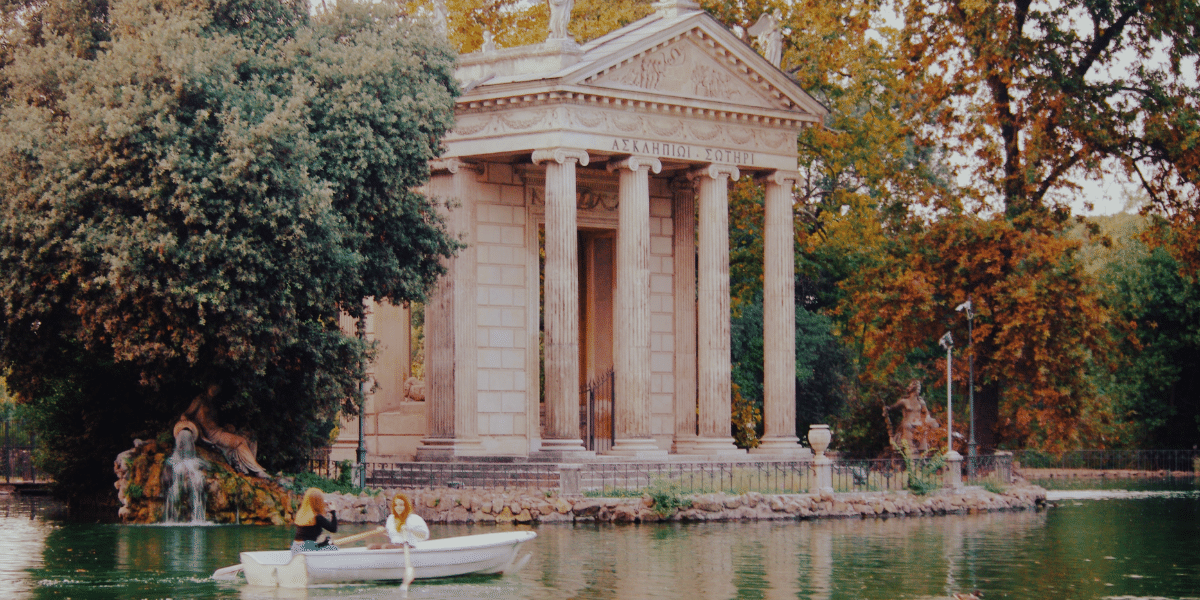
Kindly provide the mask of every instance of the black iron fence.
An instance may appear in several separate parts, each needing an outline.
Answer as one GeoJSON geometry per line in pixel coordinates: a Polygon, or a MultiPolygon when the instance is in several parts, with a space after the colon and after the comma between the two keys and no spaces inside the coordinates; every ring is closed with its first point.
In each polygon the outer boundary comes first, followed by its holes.
{"type": "Polygon", "coordinates": [[[737,494],[753,491],[763,493],[802,493],[808,490],[813,480],[812,461],[772,461],[768,462],[674,462],[652,463],[629,462],[613,463],[593,463],[581,465],[579,478],[582,491],[599,493],[633,491],[659,486],[666,487],[681,493],[727,492],[737,494]]]}
{"type": "Polygon", "coordinates": [[[1057,455],[1034,450],[1015,451],[1014,458],[1021,468],[1114,470],[1189,472],[1200,472],[1200,450],[1079,450],[1067,452],[1057,455]]]}
{"type": "Polygon", "coordinates": [[[613,413],[615,394],[615,371],[611,369],[604,374],[582,386],[580,393],[580,427],[586,449],[600,453],[610,451],[614,440],[613,413]]]}
{"type": "MultiPolygon", "coordinates": [[[[563,494],[617,495],[657,488],[683,494],[722,492],[737,494],[752,492],[771,494],[811,492],[816,484],[815,462],[811,460],[784,461],[775,460],[727,462],[710,461],[626,462],[594,462],[571,465],[530,462],[433,462],[367,463],[365,480],[370,487],[419,488],[438,487],[492,489],[523,489],[556,490],[563,494]]],[[[910,489],[911,477],[917,477],[937,488],[944,479],[944,467],[938,459],[916,459],[907,463],[901,459],[838,459],[832,464],[832,485],[835,492],[862,492],[910,489]]],[[[981,485],[990,481],[1001,486],[1011,483],[1012,458],[1009,454],[963,459],[963,479],[966,484],[981,485]]],[[[338,467],[330,465],[331,473],[338,467]]]]}
{"type": "Polygon", "coordinates": [[[552,463],[447,462],[409,462],[405,463],[366,463],[366,482],[369,487],[425,488],[434,487],[503,489],[518,488],[555,489],[560,487],[560,466],[552,463]]]}
{"type": "Polygon", "coordinates": [[[36,445],[36,436],[28,422],[17,416],[11,406],[1,407],[3,419],[3,436],[0,440],[3,444],[3,457],[0,463],[5,483],[45,481],[45,477],[37,468],[34,461],[34,453],[36,445]]]}

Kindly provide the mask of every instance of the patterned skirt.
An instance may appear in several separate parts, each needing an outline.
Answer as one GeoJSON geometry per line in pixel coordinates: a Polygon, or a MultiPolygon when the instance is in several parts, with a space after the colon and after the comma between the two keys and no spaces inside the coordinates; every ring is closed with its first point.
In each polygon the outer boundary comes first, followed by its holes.
{"type": "Polygon", "coordinates": [[[333,544],[320,545],[316,542],[311,540],[306,541],[293,541],[290,549],[293,554],[307,552],[330,551],[336,551],[339,549],[333,544]]]}

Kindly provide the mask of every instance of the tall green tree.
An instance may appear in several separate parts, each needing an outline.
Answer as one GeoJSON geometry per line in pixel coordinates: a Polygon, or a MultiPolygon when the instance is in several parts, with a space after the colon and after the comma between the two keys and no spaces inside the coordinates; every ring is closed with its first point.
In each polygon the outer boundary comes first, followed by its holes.
{"type": "Polygon", "coordinates": [[[339,409],[350,411],[370,348],[338,330],[338,312],[360,315],[364,296],[398,303],[419,298],[443,271],[440,259],[454,255],[459,243],[447,232],[432,200],[415,191],[428,177],[428,161],[440,153],[439,141],[453,123],[453,53],[435,33],[384,6],[339,2],[333,11],[310,19],[306,3],[284,0],[215,0],[208,2],[116,0],[104,20],[108,42],[81,54],[78,39],[60,35],[22,44],[0,74],[10,88],[0,107],[0,358],[10,385],[24,401],[44,408],[49,461],[62,484],[106,485],[112,457],[136,435],[154,435],[210,382],[224,386],[217,400],[220,421],[256,435],[262,464],[270,469],[300,467],[309,448],[323,443],[339,409]]]}

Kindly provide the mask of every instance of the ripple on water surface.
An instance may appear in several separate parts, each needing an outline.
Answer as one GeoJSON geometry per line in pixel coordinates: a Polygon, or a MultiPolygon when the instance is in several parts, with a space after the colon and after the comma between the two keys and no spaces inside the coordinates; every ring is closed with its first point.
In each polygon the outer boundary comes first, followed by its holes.
{"type": "MultiPolygon", "coordinates": [[[[408,597],[414,600],[456,599],[583,600],[635,599],[705,600],[750,599],[861,600],[948,600],[954,593],[982,589],[987,600],[1112,600],[1194,599],[1200,589],[1200,497],[1192,494],[1107,491],[1101,494],[1062,496],[1047,510],[936,517],[771,522],[627,525],[563,524],[537,526],[538,537],[525,548],[533,557],[521,572],[503,576],[415,583],[408,597]]],[[[208,579],[213,570],[238,562],[238,551],[287,547],[292,531],[287,527],[192,526],[126,526],[71,522],[49,517],[25,505],[10,503],[0,515],[0,547],[20,549],[0,554],[0,591],[0,599],[136,600],[141,598],[240,599],[312,598],[401,598],[397,585],[351,585],[282,591],[208,579]]],[[[434,537],[493,532],[497,527],[431,525],[434,537]]],[[[351,535],[373,526],[346,526],[338,535],[351,535]]]]}

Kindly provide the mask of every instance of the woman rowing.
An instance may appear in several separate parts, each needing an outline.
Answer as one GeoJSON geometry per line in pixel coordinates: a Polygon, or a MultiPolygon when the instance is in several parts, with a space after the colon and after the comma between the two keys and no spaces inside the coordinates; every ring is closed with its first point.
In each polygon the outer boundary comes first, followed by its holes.
{"type": "Polygon", "coordinates": [[[370,549],[392,549],[404,546],[413,547],[417,542],[427,540],[430,536],[430,532],[425,520],[414,512],[412,502],[405,494],[397,493],[391,503],[391,511],[386,521],[385,529],[391,543],[370,545],[370,549]]]}

